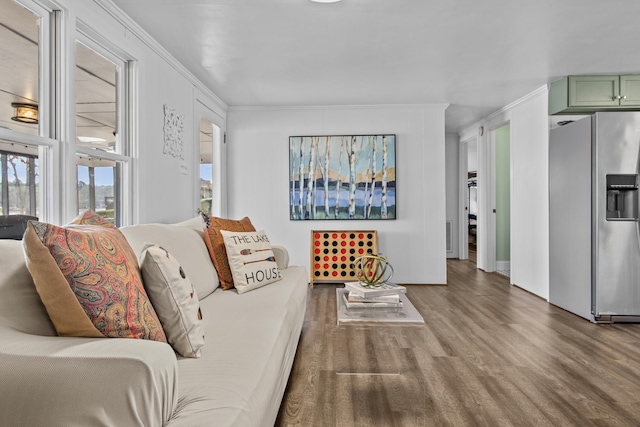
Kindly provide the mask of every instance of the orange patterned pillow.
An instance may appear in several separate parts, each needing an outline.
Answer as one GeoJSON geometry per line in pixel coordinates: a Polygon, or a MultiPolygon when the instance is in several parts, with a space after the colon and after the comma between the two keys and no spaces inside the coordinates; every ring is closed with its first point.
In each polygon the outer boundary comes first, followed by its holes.
{"type": "Polygon", "coordinates": [[[233,220],[207,216],[203,214],[205,222],[205,241],[211,258],[219,277],[220,285],[225,291],[234,288],[232,272],[229,263],[223,237],[219,230],[236,232],[247,231],[256,231],[248,217],[245,217],[240,220],[233,220]]]}
{"type": "Polygon", "coordinates": [[[30,221],[23,240],[29,270],[33,277],[36,288],[57,331],[60,336],[139,338],[167,342],[163,329],[144,289],[136,257],[124,236],[115,226],[93,212],[86,212],[70,224],[62,227],[40,222],[30,221]]]}

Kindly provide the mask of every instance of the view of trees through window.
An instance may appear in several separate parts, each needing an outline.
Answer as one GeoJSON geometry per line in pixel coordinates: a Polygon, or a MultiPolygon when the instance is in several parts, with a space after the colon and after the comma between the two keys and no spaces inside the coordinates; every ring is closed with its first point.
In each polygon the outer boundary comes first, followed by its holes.
{"type": "Polygon", "coordinates": [[[115,202],[116,172],[115,161],[113,165],[101,166],[91,166],[80,164],[85,162],[79,159],[77,168],[78,180],[78,205],[80,213],[90,210],[95,212],[103,216],[114,224],[116,220],[115,209],[116,204],[115,202]]]}
{"type": "Polygon", "coordinates": [[[38,183],[38,172],[37,157],[33,156],[8,152],[4,151],[0,151],[0,215],[21,215],[38,216],[38,205],[37,201],[38,183]]]}

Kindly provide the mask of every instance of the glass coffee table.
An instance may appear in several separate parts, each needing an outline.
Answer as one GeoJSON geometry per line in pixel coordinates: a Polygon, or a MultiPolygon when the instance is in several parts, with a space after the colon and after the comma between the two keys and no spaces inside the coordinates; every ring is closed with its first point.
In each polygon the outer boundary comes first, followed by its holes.
{"type": "Polygon", "coordinates": [[[393,308],[379,307],[348,308],[345,303],[343,296],[349,291],[344,288],[336,288],[337,322],[338,326],[342,325],[359,324],[411,324],[420,325],[424,324],[424,320],[405,294],[400,294],[400,298],[402,302],[402,307],[393,308]]]}

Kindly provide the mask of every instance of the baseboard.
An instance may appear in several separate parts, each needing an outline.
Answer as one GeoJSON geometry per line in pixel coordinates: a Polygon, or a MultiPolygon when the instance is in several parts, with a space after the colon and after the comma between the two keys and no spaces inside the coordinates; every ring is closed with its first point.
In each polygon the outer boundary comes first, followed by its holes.
{"type": "Polygon", "coordinates": [[[496,261],[496,270],[507,271],[511,270],[510,269],[510,261],[496,261]]]}

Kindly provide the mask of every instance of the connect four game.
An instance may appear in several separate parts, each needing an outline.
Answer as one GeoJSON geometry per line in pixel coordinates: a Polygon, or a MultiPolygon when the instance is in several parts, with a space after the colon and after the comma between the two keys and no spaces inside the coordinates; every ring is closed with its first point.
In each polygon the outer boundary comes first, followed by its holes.
{"type": "Polygon", "coordinates": [[[319,230],[311,230],[311,286],[315,283],[339,283],[357,280],[354,274],[352,266],[354,260],[360,256],[370,253],[378,253],[377,230],[337,230],[333,231],[319,230]]]}

